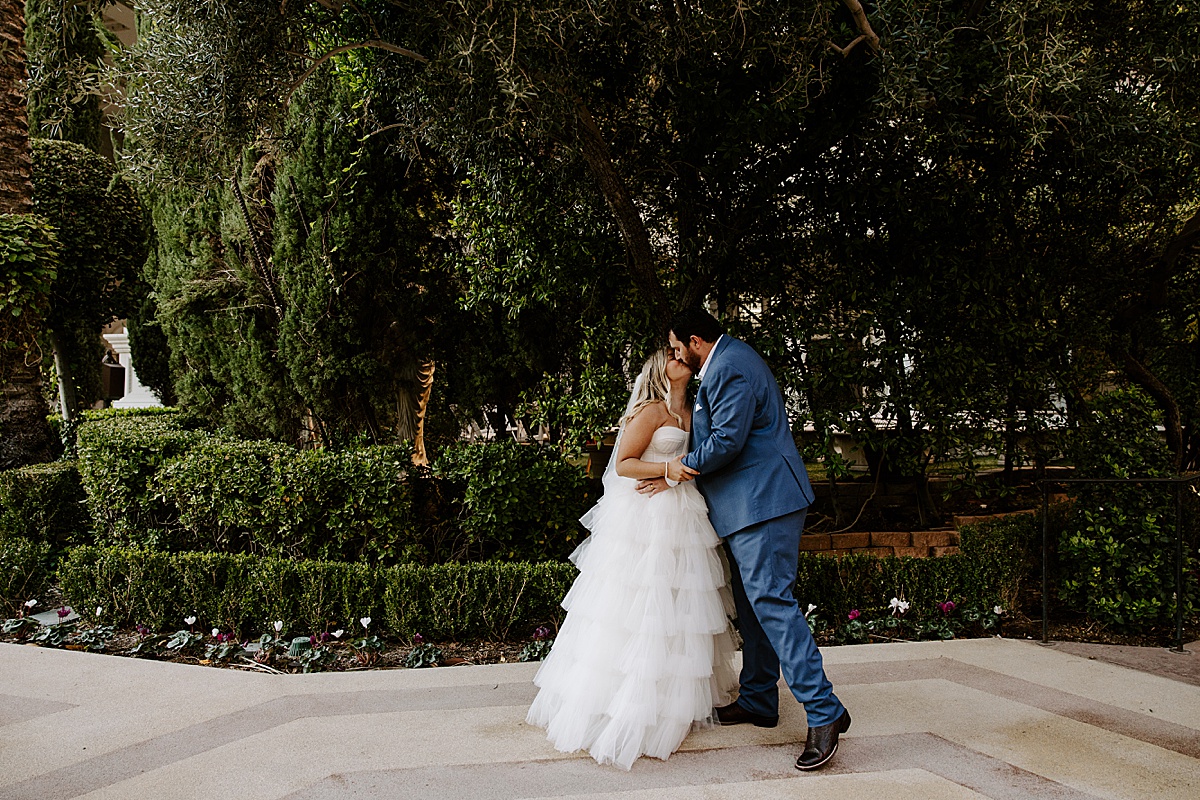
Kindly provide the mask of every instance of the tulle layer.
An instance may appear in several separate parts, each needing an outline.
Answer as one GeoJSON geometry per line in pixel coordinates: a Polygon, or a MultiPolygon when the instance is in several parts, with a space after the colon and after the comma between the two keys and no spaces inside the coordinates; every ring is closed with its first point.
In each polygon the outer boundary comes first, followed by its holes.
{"type": "Polygon", "coordinates": [[[628,769],[640,754],[664,759],[677,749],[694,725],[711,723],[713,706],[726,703],[737,679],[731,663],[735,647],[728,623],[732,605],[727,586],[728,570],[708,518],[706,505],[692,483],[647,498],[630,485],[607,486],[604,498],[582,520],[593,534],[571,556],[581,572],[562,604],[568,612],[551,652],[534,678],[539,691],[526,720],[547,729],[548,738],[560,751],[588,750],[597,761],[628,769]]]}

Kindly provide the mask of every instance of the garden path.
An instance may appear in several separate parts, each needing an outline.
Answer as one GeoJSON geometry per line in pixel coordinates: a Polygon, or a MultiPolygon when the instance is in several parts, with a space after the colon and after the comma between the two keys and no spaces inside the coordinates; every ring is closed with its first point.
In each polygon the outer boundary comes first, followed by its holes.
{"type": "Polygon", "coordinates": [[[817,774],[802,774],[791,767],[805,731],[801,708],[786,699],[777,729],[738,727],[697,731],[666,763],[642,759],[627,773],[551,749],[540,731],[523,724],[536,663],[279,676],[13,645],[0,645],[0,800],[139,797],[148,800],[237,796],[302,800],[341,798],[516,800],[520,798],[585,798],[589,800],[682,800],[782,798],[937,800],[944,798],[1195,798],[1200,790],[1200,687],[1017,640],[983,639],[826,648],[829,675],[855,718],[835,762],[817,774]]]}

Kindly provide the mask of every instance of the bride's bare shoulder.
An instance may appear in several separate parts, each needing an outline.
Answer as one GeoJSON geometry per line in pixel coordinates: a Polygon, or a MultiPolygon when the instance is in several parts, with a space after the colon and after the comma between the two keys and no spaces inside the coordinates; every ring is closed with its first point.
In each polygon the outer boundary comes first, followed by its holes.
{"type": "Polygon", "coordinates": [[[664,418],[669,417],[666,402],[659,400],[652,403],[648,403],[635,410],[628,419],[629,423],[636,419],[639,419],[646,423],[654,421],[659,423],[664,418]]]}

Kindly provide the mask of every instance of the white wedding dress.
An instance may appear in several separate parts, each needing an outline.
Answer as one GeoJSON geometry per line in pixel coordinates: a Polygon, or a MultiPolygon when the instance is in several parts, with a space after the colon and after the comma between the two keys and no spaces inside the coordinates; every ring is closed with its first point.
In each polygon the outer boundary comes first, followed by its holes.
{"type": "MultiPolygon", "coordinates": [[[[597,762],[629,769],[640,754],[665,759],[678,748],[694,724],[711,724],[714,706],[726,704],[737,681],[731,662],[734,650],[729,618],[733,606],[727,587],[728,570],[704,500],[692,481],[649,497],[638,493],[635,480],[609,474],[602,499],[580,520],[592,533],[570,556],[581,572],[561,604],[568,612],[552,648],[533,681],[540,689],[528,713],[527,722],[545,728],[550,742],[560,751],[588,750],[597,762]]],[[[657,428],[641,460],[663,463],[685,452],[689,434],[678,427],[657,428]]]]}

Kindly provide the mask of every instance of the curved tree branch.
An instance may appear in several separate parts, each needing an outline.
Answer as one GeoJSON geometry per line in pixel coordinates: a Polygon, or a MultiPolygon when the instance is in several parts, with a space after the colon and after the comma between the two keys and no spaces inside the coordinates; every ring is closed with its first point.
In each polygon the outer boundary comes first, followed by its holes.
{"type": "MultiPolygon", "coordinates": [[[[870,24],[860,0],[842,0],[850,12],[857,28],[873,51],[879,52],[881,48],[879,38],[870,24]]],[[[844,56],[860,41],[857,39],[841,51],[844,56]]]]}
{"type": "Polygon", "coordinates": [[[1180,408],[1170,389],[1142,363],[1126,350],[1120,350],[1112,354],[1117,356],[1126,375],[1134,382],[1146,390],[1158,403],[1164,411],[1164,425],[1167,444],[1173,455],[1173,468],[1178,470],[1183,458],[1183,440],[1180,408]]]}
{"type": "Polygon", "coordinates": [[[289,86],[286,94],[285,105],[294,94],[321,65],[337,55],[359,48],[374,48],[402,55],[422,63],[428,63],[428,58],[414,51],[403,48],[383,40],[372,39],[335,48],[316,58],[300,77],[289,86]]]}
{"type": "Polygon", "coordinates": [[[578,141],[581,153],[613,212],[625,243],[635,284],[652,310],[658,315],[664,326],[668,324],[672,311],[657,275],[657,263],[644,222],[622,177],[614,165],[609,147],[585,103],[579,98],[574,98],[578,127],[578,141]]]}

